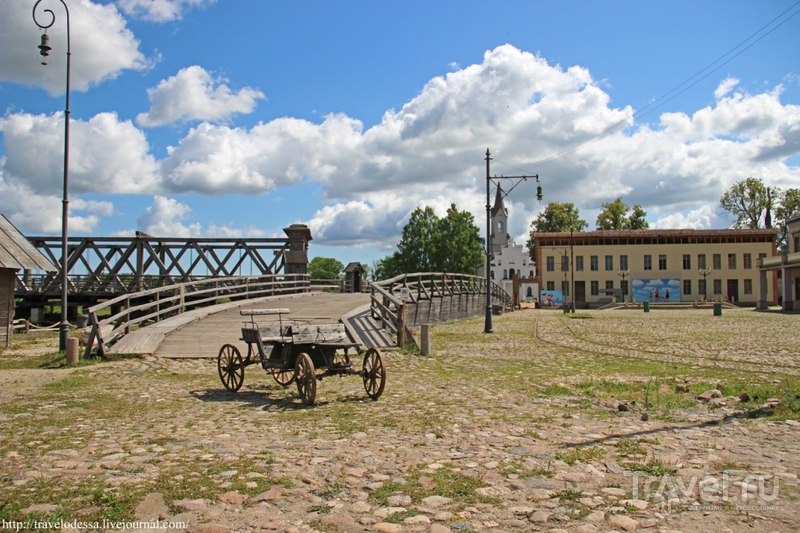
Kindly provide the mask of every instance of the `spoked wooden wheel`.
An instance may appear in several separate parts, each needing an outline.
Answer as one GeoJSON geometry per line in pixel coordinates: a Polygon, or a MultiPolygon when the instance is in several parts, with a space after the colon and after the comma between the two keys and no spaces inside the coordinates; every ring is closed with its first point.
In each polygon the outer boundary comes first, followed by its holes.
{"type": "Polygon", "coordinates": [[[306,405],[313,405],[315,401],[317,383],[315,370],[311,359],[306,353],[302,353],[297,356],[294,376],[298,391],[301,398],[306,405]]]}
{"type": "Polygon", "coordinates": [[[284,387],[289,386],[295,379],[295,369],[281,369],[273,368],[269,370],[271,374],[277,383],[284,387]]]}
{"type": "Polygon", "coordinates": [[[380,397],[384,389],[386,378],[386,371],[381,354],[376,348],[371,348],[364,356],[362,376],[366,392],[371,399],[375,400],[380,397]]]}
{"type": "Polygon", "coordinates": [[[229,344],[224,344],[220,350],[218,357],[218,371],[220,379],[227,390],[234,392],[238,391],[243,384],[245,367],[244,366],[241,354],[236,346],[229,344]]]}

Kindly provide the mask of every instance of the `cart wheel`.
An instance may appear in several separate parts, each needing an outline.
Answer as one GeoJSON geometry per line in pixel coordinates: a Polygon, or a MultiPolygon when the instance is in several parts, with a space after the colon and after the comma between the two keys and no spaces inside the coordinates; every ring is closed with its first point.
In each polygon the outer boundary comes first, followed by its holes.
{"type": "Polygon", "coordinates": [[[294,375],[299,395],[306,405],[313,405],[315,401],[317,381],[313,363],[310,357],[306,353],[301,353],[297,356],[295,373],[294,375]]]}
{"type": "Polygon", "coordinates": [[[381,354],[376,348],[371,348],[364,356],[362,375],[365,389],[369,397],[374,400],[378,399],[381,395],[384,389],[386,378],[386,371],[381,354]]]}
{"type": "Polygon", "coordinates": [[[281,369],[273,368],[269,370],[271,374],[277,383],[284,387],[289,386],[295,379],[295,369],[281,369]]]}
{"type": "Polygon", "coordinates": [[[220,350],[218,357],[218,372],[223,385],[230,391],[235,392],[239,390],[243,384],[245,368],[243,362],[241,354],[236,346],[229,344],[224,344],[220,350]]]}

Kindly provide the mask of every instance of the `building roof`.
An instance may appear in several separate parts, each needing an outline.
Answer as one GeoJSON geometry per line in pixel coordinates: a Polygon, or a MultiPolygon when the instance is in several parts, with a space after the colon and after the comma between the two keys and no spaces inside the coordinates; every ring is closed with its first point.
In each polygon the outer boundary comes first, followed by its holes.
{"type": "Polygon", "coordinates": [[[23,269],[40,270],[57,273],[58,269],[39,252],[4,215],[0,214],[0,268],[7,268],[17,270],[23,269]]]}
{"type": "Polygon", "coordinates": [[[498,185],[494,204],[491,210],[491,217],[494,218],[501,209],[505,215],[508,216],[508,211],[504,204],[502,192],[500,185],[498,185]]]}
{"type": "Polygon", "coordinates": [[[364,268],[360,262],[351,262],[345,267],[344,272],[347,273],[356,271],[365,272],[364,268]]]}
{"type": "Polygon", "coordinates": [[[676,229],[618,230],[602,230],[587,232],[577,232],[572,235],[568,232],[539,232],[535,234],[536,245],[562,245],[569,244],[571,240],[575,245],[620,244],[678,244],[701,243],[742,242],[773,242],[779,231],[775,228],[768,229],[712,229],[708,230],[676,229]]]}

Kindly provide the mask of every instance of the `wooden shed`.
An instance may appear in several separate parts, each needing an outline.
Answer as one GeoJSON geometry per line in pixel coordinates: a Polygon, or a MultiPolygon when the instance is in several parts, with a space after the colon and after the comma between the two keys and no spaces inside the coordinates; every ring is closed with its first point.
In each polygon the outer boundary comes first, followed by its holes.
{"type": "Polygon", "coordinates": [[[349,293],[360,293],[363,289],[363,279],[365,272],[365,270],[361,264],[357,262],[350,262],[344,270],[345,276],[344,292],[349,293]]]}
{"type": "Polygon", "coordinates": [[[55,272],[59,270],[43,256],[17,229],[4,215],[0,214],[0,348],[4,348],[10,345],[11,340],[15,301],[14,297],[15,289],[16,273],[21,269],[25,269],[55,272]]]}

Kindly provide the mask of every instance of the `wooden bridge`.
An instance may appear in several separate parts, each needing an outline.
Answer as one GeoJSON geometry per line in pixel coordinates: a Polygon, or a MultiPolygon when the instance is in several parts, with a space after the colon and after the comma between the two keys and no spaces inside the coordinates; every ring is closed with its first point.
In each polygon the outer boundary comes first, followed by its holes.
{"type": "MultiPolygon", "coordinates": [[[[124,295],[87,309],[92,329],[86,340],[86,357],[95,349],[102,353],[153,354],[168,357],[215,357],[220,346],[226,342],[237,344],[243,319],[239,314],[240,309],[288,307],[293,311],[289,318],[314,323],[343,322],[351,338],[368,348],[402,345],[411,340],[411,330],[424,323],[436,324],[456,319],[481,315],[485,310],[487,288],[483,278],[458,274],[417,273],[371,284],[371,294],[336,294],[312,292],[307,275],[268,276],[250,279],[228,278],[183,284],[124,295]],[[133,332],[132,326],[142,326],[133,332]]],[[[494,307],[499,310],[511,309],[511,297],[495,284],[489,288],[494,307]]]]}

